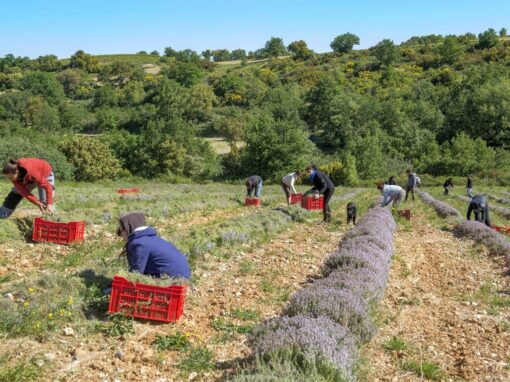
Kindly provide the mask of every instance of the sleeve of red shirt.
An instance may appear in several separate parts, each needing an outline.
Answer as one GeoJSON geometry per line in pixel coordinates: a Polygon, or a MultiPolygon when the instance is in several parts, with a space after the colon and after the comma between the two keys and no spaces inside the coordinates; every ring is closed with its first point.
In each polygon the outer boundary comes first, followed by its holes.
{"type": "Polygon", "coordinates": [[[36,205],[37,205],[37,200],[35,196],[30,192],[28,190],[25,184],[18,182],[13,181],[12,183],[13,183],[16,189],[19,193],[20,194],[32,203],[36,205]]]}

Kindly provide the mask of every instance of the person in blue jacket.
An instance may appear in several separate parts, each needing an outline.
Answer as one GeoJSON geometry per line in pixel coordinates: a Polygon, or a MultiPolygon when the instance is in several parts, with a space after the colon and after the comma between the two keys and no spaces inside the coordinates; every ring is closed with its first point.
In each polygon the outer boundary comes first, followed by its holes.
{"type": "Polygon", "coordinates": [[[163,275],[167,275],[171,277],[182,277],[190,279],[191,275],[191,271],[185,256],[172,244],[159,237],[154,229],[147,226],[144,214],[140,212],[133,212],[125,215],[120,218],[119,223],[118,235],[122,237],[126,242],[126,248],[129,267],[129,272],[138,272],[141,274],[159,277],[163,275]]]}

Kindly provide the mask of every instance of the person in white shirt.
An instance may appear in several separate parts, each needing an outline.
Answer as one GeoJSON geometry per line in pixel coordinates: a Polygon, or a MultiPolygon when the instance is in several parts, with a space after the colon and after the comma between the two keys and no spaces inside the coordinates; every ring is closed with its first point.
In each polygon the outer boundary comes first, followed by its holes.
{"type": "Polygon", "coordinates": [[[290,194],[297,194],[297,192],[294,185],[295,185],[295,181],[301,177],[303,173],[301,171],[298,171],[291,173],[283,177],[281,183],[282,188],[286,196],[287,202],[287,204],[290,204],[290,194]]]}
{"type": "Polygon", "coordinates": [[[391,203],[393,203],[393,207],[398,208],[406,196],[406,191],[401,187],[397,185],[386,185],[383,183],[377,183],[377,187],[381,192],[383,196],[383,199],[381,203],[381,207],[385,207],[391,203]]]}

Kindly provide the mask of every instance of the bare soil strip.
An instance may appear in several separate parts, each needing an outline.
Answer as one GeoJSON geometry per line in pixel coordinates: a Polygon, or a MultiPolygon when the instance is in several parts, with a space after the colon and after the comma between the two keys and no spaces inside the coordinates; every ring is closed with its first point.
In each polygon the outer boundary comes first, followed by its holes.
{"type": "Polygon", "coordinates": [[[510,332],[509,277],[505,275],[504,259],[490,258],[484,248],[474,246],[472,242],[455,238],[450,234],[426,223],[427,217],[418,213],[407,230],[400,227],[395,239],[395,256],[386,294],[381,306],[383,323],[378,334],[365,350],[367,375],[366,381],[395,381],[402,382],[425,380],[419,375],[432,364],[439,367],[446,373],[442,377],[438,372],[436,380],[459,381],[510,381],[510,332]],[[415,365],[419,365],[418,372],[412,370],[413,360],[415,365]]]}

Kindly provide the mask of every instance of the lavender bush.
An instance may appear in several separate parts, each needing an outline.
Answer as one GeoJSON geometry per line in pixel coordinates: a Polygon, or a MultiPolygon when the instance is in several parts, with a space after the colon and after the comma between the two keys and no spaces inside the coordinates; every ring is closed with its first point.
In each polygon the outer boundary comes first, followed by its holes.
{"type": "Polygon", "coordinates": [[[506,204],[510,204],[510,199],[506,198],[502,198],[494,195],[487,195],[489,199],[494,200],[499,203],[506,204]]]}
{"type": "Polygon", "coordinates": [[[440,201],[434,198],[427,193],[418,189],[415,190],[425,203],[430,205],[434,208],[438,215],[444,218],[451,217],[460,217],[461,215],[459,211],[446,203],[440,201]]]}
{"type": "Polygon", "coordinates": [[[311,287],[300,290],[291,297],[285,313],[290,316],[295,316],[301,314],[309,314],[315,317],[325,316],[331,319],[350,330],[353,335],[362,342],[368,341],[375,334],[375,328],[371,320],[369,307],[365,300],[359,295],[348,290],[329,287],[324,287],[316,284],[311,287]]]}
{"type": "Polygon", "coordinates": [[[454,234],[459,237],[466,237],[471,239],[478,243],[486,245],[489,250],[490,254],[496,256],[500,255],[506,257],[506,261],[510,266],[510,243],[503,235],[481,223],[476,221],[463,221],[454,227],[454,234]]]}
{"type": "Polygon", "coordinates": [[[358,353],[355,341],[350,334],[348,329],[326,317],[311,317],[307,315],[298,315],[293,317],[282,317],[271,320],[254,329],[250,337],[250,343],[256,355],[261,358],[267,363],[282,363],[286,361],[291,363],[295,369],[303,371],[314,370],[327,380],[352,380],[352,371],[356,361],[358,353]]]}
{"type": "Polygon", "coordinates": [[[326,277],[315,281],[313,286],[337,288],[349,290],[365,299],[370,304],[380,301],[384,295],[384,291],[387,281],[387,272],[381,272],[373,268],[367,267],[360,267],[362,268],[341,269],[333,271],[326,277]]]}

